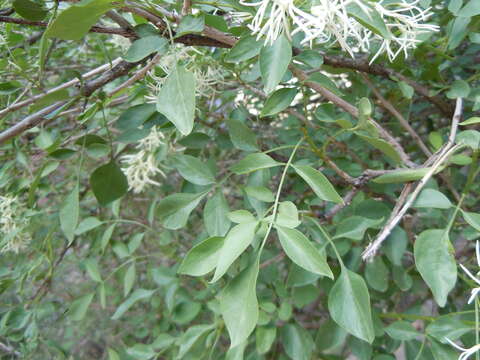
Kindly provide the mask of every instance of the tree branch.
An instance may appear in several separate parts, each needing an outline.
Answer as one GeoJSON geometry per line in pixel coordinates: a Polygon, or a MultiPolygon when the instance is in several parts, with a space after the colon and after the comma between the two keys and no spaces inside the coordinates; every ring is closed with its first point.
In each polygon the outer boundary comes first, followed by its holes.
{"type": "MultiPolygon", "coordinates": [[[[20,109],[34,103],[39,100],[57,91],[79,84],[80,80],[77,78],[69,81],[65,83],[55,87],[43,93],[33,96],[28,99],[9,106],[4,109],[0,111],[0,119],[9,113],[20,109]]],[[[82,75],[82,79],[87,79],[99,74],[109,69],[111,65],[116,66],[122,59],[118,58],[113,60],[111,64],[109,63],[102,65],[82,75]]]]}
{"type": "Polygon", "coordinates": [[[402,192],[403,195],[406,191],[406,194],[398,200],[397,204],[389,220],[377,236],[373,243],[368,246],[362,254],[362,258],[365,260],[369,260],[375,255],[385,239],[389,236],[391,232],[412,205],[423,188],[430,178],[435,174],[438,169],[450,156],[453,152],[457,150],[458,146],[454,146],[454,141],[458,126],[459,121],[462,115],[463,107],[463,103],[461,98],[457,98],[456,107],[452,122],[449,139],[446,144],[442,147],[438,153],[434,154],[427,160],[426,164],[432,163],[430,170],[425,175],[418,183],[410,197],[407,200],[407,196],[409,192],[407,185],[402,192]]]}
{"type": "MultiPolygon", "coordinates": [[[[88,31],[96,33],[113,34],[123,36],[129,38],[134,38],[136,37],[135,33],[129,30],[121,28],[107,28],[96,26],[94,26],[88,31]]],[[[6,23],[10,23],[22,25],[26,25],[42,27],[47,27],[49,23],[40,21],[32,21],[24,19],[5,16],[0,16],[0,22],[6,23]]]]}
{"type": "Polygon", "coordinates": [[[445,116],[449,117],[453,116],[454,108],[452,104],[443,100],[440,96],[431,96],[428,88],[397,72],[384,66],[376,64],[369,64],[368,59],[354,59],[336,56],[331,56],[323,54],[324,64],[327,65],[338,68],[344,68],[353,69],[364,73],[368,73],[373,75],[377,75],[388,78],[395,77],[413,87],[415,91],[437,107],[445,116]]]}

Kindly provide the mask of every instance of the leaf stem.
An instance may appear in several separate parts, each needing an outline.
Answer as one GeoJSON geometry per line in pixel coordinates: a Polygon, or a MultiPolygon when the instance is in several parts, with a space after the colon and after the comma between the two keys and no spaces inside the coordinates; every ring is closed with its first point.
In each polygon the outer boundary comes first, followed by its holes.
{"type": "Polygon", "coordinates": [[[317,221],[312,221],[318,228],[322,233],[332,247],[336,255],[342,269],[345,268],[345,265],[342,259],[340,254],[337,249],[331,237],[330,236],[317,221]]]}
{"type": "Polygon", "coordinates": [[[285,166],[280,180],[275,199],[272,212],[272,220],[270,223],[266,233],[263,239],[259,250],[258,257],[259,258],[267,240],[277,216],[277,212],[281,191],[288,169],[292,162],[295,154],[299,146],[303,142],[304,138],[302,137],[295,146],[285,166]]]}

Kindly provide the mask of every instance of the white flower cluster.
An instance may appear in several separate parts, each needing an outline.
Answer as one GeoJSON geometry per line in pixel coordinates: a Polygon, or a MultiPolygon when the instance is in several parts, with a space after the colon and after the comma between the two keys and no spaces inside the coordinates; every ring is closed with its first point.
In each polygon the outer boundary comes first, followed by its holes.
{"type": "Polygon", "coordinates": [[[0,253],[11,251],[17,253],[26,248],[31,240],[31,235],[25,230],[29,222],[26,214],[26,210],[16,197],[10,196],[0,196],[0,232],[2,240],[1,243],[0,253]]]}
{"type": "MultiPolygon", "coordinates": [[[[203,65],[195,59],[195,55],[189,52],[189,48],[177,44],[176,46],[172,46],[168,53],[162,57],[158,64],[165,74],[169,74],[172,68],[173,68],[179,60],[185,65],[187,69],[193,72],[196,82],[196,95],[198,96],[207,97],[216,93],[214,86],[218,84],[224,84],[225,71],[222,70],[220,66],[203,65]]],[[[145,97],[148,103],[156,103],[159,90],[163,85],[167,77],[162,77],[155,75],[155,68],[149,74],[147,85],[149,92],[145,97]]]]}
{"type": "MultiPolygon", "coordinates": [[[[438,30],[438,26],[424,23],[432,14],[430,9],[422,9],[417,5],[420,0],[381,0],[376,2],[365,0],[316,0],[313,6],[308,11],[300,9],[296,4],[299,0],[263,0],[251,3],[241,0],[241,5],[257,7],[256,13],[249,27],[258,38],[265,36],[266,42],[273,43],[283,32],[288,38],[300,32],[304,33],[305,37],[302,43],[319,43],[338,42],[341,48],[353,57],[357,50],[367,51],[372,41],[380,41],[381,45],[371,61],[385,51],[392,62],[402,51],[407,57],[407,51],[416,47],[419,35],[438,30]],[[372,22],[383,22],[391,36],[383,37],[373,32],[352,16],[351,11],[361,13],[368,17],[372,22]]],[[[240,13],[238,17],[245,20],[245,13],[240,13]]]]}
{"type": "MultiPolygon", "coordinates": [[[[462,352],[457,360],[466,360],[479,351],[480,351],[480,344],[475,345],[470,348],[464,348],[458,345],[446,337],[445,340],[458,350],[462,352]]],[[[480,285],[480,279],[472,274],[466,267],[461,264],[459,265],[465,273],[477,284],[480,285]]],[[[476,298],[480,292],[480,287],[472,288],[471,295],[468,300],[468,304],[472,303],[476,298]]],[[[477,240],[476,247],[476,252],[477,264],[480,268],[480,244],[477,240]]]]}
{"type": "Polygon", "coordinates": [[[157,174],[161,174],[164,178],[165,176],[164,172],[158,168],[155,153],[158,148],[163,144],[164,135],[153,126],[148,136],[140,140],[136,147],[138,151],[133,154],[126,154],[121,157],[121,162],[127,165],[123,169],[128,181],[129,189],[134,191],[134,193],[141,193],[147,185],[161,185],[152,179],[157,174]]]}

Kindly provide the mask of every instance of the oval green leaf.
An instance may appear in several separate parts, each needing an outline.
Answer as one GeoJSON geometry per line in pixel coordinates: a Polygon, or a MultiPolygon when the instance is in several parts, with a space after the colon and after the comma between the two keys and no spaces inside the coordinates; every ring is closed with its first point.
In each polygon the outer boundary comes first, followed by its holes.
{"type": "Polygon", "coordinates": [[[321,172],[307,165],[293,165],[293,167],[299,176],[303,178],[305,182],[309,185],[318,197],[323,200],[338,203],[343,203],[343,200],[336,191],[332,184],[329,181],[321,172]]]}
{"type": "Polygon", "coordinates": [[[328,296],[328,308],[333,320],[350,334],[368,342],[372,343],[375,337],[370,305],[370,298],[366,284],[362,277],[344,267],[341,272],[340,276],[335,283],[328,296]]]}
{"type": "Polygon", "coordinates": [[[417,238],[414,245],[414,256],[416,266],[422,277],[431,290],[437,303],[441,307],[445,307],[448,293],[454,288],[457,277],[457,269],[455,259],[450,250],[451,246],[447,232],[442,229],[433,229],[423,231],[417,238]]]}
{"type": "Polygon", "coordinates": [[[333,275],[329,267],[325,256],[321,254],[319,250],[312,244],[304,234],[297,230],[279,226],[276,226],[280,241],[283,249],[289,258],[296,264],[304,269],[313,273],[328,277],[333,279],[333,275]]]}
{"type": "Polygon", "coordinates": [[[187,253],[178,270],[178,273],[194,276],[202,276],[212,271],[217,265],[220,252],[224,242],[224,237],[211,237],[206,239],[195,246],[187,253]]]}

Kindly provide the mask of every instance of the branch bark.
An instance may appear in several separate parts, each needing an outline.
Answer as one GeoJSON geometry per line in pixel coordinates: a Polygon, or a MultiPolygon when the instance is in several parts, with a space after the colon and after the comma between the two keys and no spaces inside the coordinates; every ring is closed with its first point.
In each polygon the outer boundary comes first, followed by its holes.
{"type": "Polygon", "coordinates": [[[375,240],[368,246],[362,254],[363,260],[368,260],[375,256],[380,247],[384,241],[390,234],[393,229],[399,222],[412,205],[423,188],[428,181],[435,173],[440,166],[456,151],[459,146],[458,145],[454,146],[454,141],[458,126],[459,121],[462,115],[463,107],[463,103],[461,98],[457,98],[456,107],[452,122],[449,138],[446,144],[442,147],[438,153],[434,154],[427,160],[426,164],[432,163],[431,168],[428,172],[418,183],[410,197],[407,200],[407,196],[409,192],[409,187],[408,183],[402,192],[404,196],[400,198],[389,220],[377,236],[375,240]]]}

